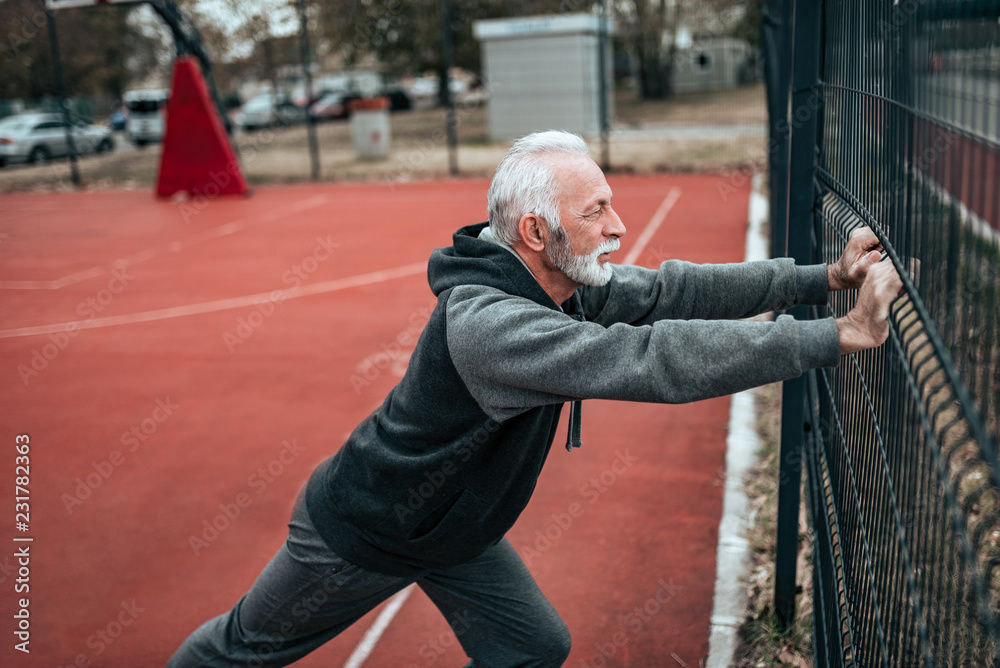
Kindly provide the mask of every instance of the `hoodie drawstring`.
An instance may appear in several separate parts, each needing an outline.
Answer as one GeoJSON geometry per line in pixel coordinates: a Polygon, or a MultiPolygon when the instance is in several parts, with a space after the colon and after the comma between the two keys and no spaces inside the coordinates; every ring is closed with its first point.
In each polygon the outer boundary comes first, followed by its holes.
{"type": "Polygon", "coordinates": [[[582,403],[579,399],[570,403],[570,409],[568,431],[566,447],[567,451],[572,452],[574,448],[580,448],[583,444],[581,439],[582,421],[581,413],[582,411],[582,403]]]}
{"type": "MultiPolygon", "coordinates": [[[[568,452],[572,452],[574,448],[578,448],[582,446],[582,400],[573,400],[570,405],[570,410],[566,448],[568,452]]],[[[583,313],[581,299],[578,293],[574,293],[570,300],[562,305],[563,310],[569,314],[573,319],[581,322],[585,319],[583,313]]]]}

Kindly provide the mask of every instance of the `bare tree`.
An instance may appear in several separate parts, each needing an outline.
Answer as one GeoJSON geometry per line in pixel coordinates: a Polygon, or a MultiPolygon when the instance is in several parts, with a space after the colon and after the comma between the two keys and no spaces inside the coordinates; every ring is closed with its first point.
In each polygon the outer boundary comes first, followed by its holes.
{"type": "MultiPolygon", "coordinates": [[[[615,5],[619,35],[636,59],[639,92],[643,99],[658,99],[668,96],[671,91],[671,75],[670,51],[664,48],[664,34],[668,27],[676,30],[677,23],[674,19],[675,9],[679,0],[674,0],[669,8],[666,0],[622,0],[615,5]]],[[[677,40],[671,40],[672,45],[677,40]]]]}
{"type": "MultiPolygon", "coordinates": [[[[159,36],[145,33],[127,18],[134,9],[120,6],[102,6],[62,10],[55,14],[68,92],[70,96],[101,95],[119,98],[132,81],[144,78],[155,66],[165,46],[159,36]]],[[[0,72],[0,98],[38,101],[56,94],[46,14],[37,0],[8,0],[0,5],[0,72]]]]}
{"type": "Polygon", "coordinates": [[[619,0],[615,5],[620,37],[636,60],[639,91],[643,99],[658,99],[667,97],[673,93],[673,78],[679,51],[678,36],[683,27],[694,37],[739,36],[755,44],[757,40],[759,13],[755,0],[619,0]]]}
{"type": "MultiPolygon", "coordinates": [[[[374,56],[388,74],[400,74],[440,70],[442,58],[441,0],[325,0],[317,5],[319,10],[318,28],[333,50],[340,52],[349,64],[367,56],[374,56]]],[[[455,65],[476,72],[481,71],[480,46],[473,36],[473,22],[482,19],[561,13],[567,11],[588,11],[594,0],[451,0],[451,28],[455,65]]]]}

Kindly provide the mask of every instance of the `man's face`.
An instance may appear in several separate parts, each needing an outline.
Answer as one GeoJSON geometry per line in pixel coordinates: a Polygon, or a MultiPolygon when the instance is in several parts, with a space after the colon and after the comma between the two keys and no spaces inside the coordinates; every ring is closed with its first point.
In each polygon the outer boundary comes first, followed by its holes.
{"type": "Polygon", "coordinates": [[[570,279],[580,284],[597,286],[606,284],[611,278],[610,254],[620,247],[619,237],[625,233],[625,227],[611,205],[612,193],[600,168],[589,157],[576,155],[556,155],[551,163],[559,188],[561,230],[550,235],[546,251],[551,262],[570,279]]]}

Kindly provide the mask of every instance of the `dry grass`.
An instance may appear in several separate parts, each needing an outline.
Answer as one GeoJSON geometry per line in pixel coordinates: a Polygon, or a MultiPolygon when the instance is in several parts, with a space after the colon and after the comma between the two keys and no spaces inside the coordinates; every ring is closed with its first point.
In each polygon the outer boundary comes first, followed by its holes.
{"type": "Polygon", "coordinates": [[[616,119],[618,123],[634,127],[665,124],[697,124],[710,125],[767,124],[767,117],[763,82],[733,90],[707,93],[690,93],[659,101],[643,101],[631,93],[619,93],[616,99],[616,119]]]}
{"type": "MultiPolygon", "coordinates": [[[[762,84],[730,91],[684,95],[663,101],[641,101],[631,92],[619,92],[616,98],[616,123],[609,142],[612,171],[629,173],[750,171],[764,167],[766,137],[747,134],[734,126],[766,127],[766,107],[762,84]],[[690,128],[714,128],[717,132],[700,136],[690,128]]],[[[387,160],[358,161],[352,142],[349,122],[332,122],[317,126],[322,181],[401,181],[442,177],[449,174],[449,157],[445,132],[445,112],[440,109],[422,109],[391,115],[391,150],[387,160]]],[[[311,178],[307,129],[300,127],[236,135],[246,177],[253,184],[304,182],[311,178]]],[[[132,149],[119,137],[119,149],[110,154],[84,157],[78,163],[85,189],[128,188],[152,188],[158,169],[160,146],[132,149]]],[[[488,140],[488,108],[473,105],[456,109],[459,146],[457,161],[461,176],[489,176],[506,151],[507,143],[488,140]]],[[[71,190],[69,165],[63,161],[47,165],[0,168],[0,192],[71,190]]],[[[599,141],[590,142],[595,155],[599,154],[599,141]]]]}
{"type": "Polygon", "coordinates": [[[781,410],[781,383],[776,383],[758,389],[756,397],[758,416],[757,425],[761,446],[758,462],[745,481],[751,505],[751,523],[748,532],[753,564],[747,591],[749,602],[745,620],[740,630],[741,644],[734,661],[735,668],[769,668],[779,666],[793,666],[800,668],[812,667],[812,604],[809,559],[811,542],[807,536],[805,507],[800,508],[800,544],[797,568],[798,583],[802,588],[802,594],[797,597],[795,621],[786,629],[782,629],[774,612],[774,573],[781,410]]]}

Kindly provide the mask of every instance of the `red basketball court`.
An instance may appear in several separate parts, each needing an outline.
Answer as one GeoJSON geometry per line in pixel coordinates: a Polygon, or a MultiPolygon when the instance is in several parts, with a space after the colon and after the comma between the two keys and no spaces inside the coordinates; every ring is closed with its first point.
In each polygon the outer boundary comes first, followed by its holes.
{"type": "MultiPolygon", "coordinates": [[[[0,569],[5,630],[28,597],[30,655],[14,650],[17,637],[5,631],[0,657],[3,666],[161,666],[195,626],[232,606],[284,540],[290,506],[315,465],[338,449],[345,435],[378,404],[399,377],[434,302],[423,271],[431,249],[449,244],[454,229],[485,218],[485,179],[404,184],[334,184],[259,188],[252,196],[172,203],[139,191],[0,196],[0,367],[4,375],[0,424],[7,445],[0,490],[7,501],[0,569]],[[16,437],[30,435],[30,481],[26,531],[15,526],[16,437]],[[15,552],[26,548],[31,556],[21,574],[15,552]],[[21,579],[31,592],[14,593],[21,579]]],[[[584,409],[584,448],[569,454],[556,443],[531,504],[508,536],[572,631],[574,644],[568,666],[697,666],[707,655],[729,400],[722,398],[690,405],[670,406],[588,401],[584,409]]],[[[710,263],[743,259],[749,185],[707,176],[611,177],[616,207],[629,231],[615,260],[653,266],[670,257],[710,263]]],[[[419,590],[407,591],[296,666],[462,666],[466,658],[443,619],[419,590]]]]}

